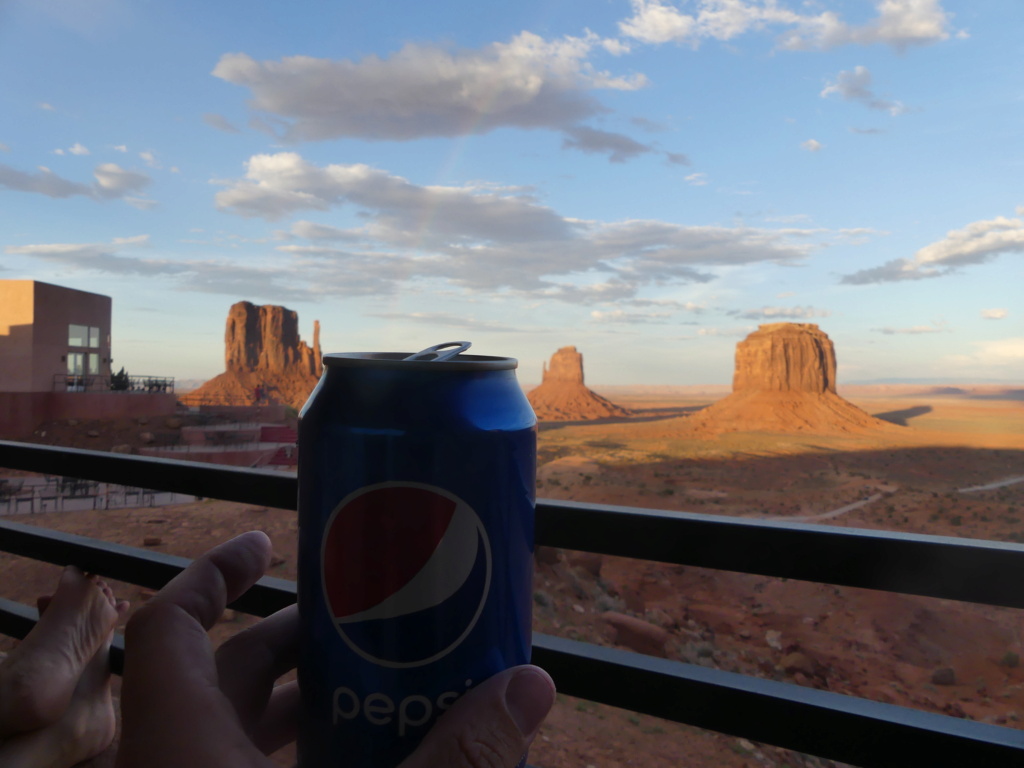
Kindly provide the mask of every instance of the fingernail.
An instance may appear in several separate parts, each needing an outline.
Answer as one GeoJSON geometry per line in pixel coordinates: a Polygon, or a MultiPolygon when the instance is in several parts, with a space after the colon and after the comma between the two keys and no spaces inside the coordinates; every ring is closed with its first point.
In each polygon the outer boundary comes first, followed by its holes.
{"type": "Polygon", "coordinates": [[[554,685],[549,676],[540,669],[528,667],[516,673],[507,686],[505,694],[506,707],[523,736],[531,735],[539,726],[551,708],[554,700],[554,685]]]}

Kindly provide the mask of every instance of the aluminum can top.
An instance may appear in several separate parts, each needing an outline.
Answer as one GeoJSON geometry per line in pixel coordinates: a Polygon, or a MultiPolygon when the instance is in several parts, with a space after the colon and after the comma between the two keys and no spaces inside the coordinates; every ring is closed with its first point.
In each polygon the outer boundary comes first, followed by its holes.
{"type": "Polygon", "coordinates": [[[322,356],[325,368],[367,368],[426,371],[482,371],[511,370],[518,367],[518,360],[514,358],[463,354],[444,360],[413,360],[407,359],[417,353],[364,352],[366,353],[333,353],[322,356]]]}

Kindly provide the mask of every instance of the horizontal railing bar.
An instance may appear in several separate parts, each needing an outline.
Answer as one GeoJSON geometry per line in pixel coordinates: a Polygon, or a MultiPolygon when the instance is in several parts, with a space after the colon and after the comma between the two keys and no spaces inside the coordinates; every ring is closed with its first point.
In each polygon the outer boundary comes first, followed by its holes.
{"type": "Polygon", "coordinates": [[[31,444],[0,440],[0,467],[93,480],[155,490],[177,492],[200,496],[288,509],[296,509],[296,475],[272,470],[226,467],[210,463],[128,455],[97,451],[31,444]]]}
{"type": "MultiPolygon", "coordinates": [[[[0,550],[57,565],[74,565],[87,572],[153,589],[160,589],[192,561],[186,558],[132,547],[64,532],[19,524],[0,518],[0,550]]],[[[247,593],[231,604],[230,608],[257,615],[266,616],[295,602],[294,582],[272,577],[262,577],[247,593]]]]}
{"type": "Polygon", "coordinates": [[[963,768],[967,766],[1024,766],[1024,732],[1016,730],[810,688],[676,662],[562,638],[535,634],[532,661],[550,672],[562,693],[867,768],[963,768]]]}
{"type": "MultiPolygon", "coordinates": [[[[1024,609],[1024,548],[1019,544],[917,534],[771,521],[548,500],[538,501],[536,540],[538,544],[628,557],[854,587],[877,589],[1024,609]]],[[[293,473],[233,468],[209,464],[0,441],[0,465],[24,470],[71,476],[295,510],[297,481],[293,473]]]]}
{"type": "MultiPolygon", "coordinates": [[[[22,639],[31,631],[38,619],[39,615],[37,610],[21,603],[4,598],[0,598],[0,634],[22,639]]],[[[110,669],[116,674],[123,674],[123,660],[124,638],[120,633],[115,633],[110,650],[110,669]]]]}
{"type": "Polygon", "coordinates": [[[547,545],[634,558],[853,587],[881,590],[1024,609],[1024,545],[986,540],[762,520],[549,500],[538,503],[536,541],[547,545]]]}

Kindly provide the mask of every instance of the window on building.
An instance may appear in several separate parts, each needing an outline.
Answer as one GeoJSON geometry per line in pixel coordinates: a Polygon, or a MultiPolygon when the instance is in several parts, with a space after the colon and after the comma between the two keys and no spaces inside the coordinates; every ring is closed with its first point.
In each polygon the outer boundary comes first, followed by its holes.
{"type": "Polygon", "coordinates": [[[98,348],[100,345],[100,329],[97,327],[92,327],[83,325],[71,324],[69,326],[68,345],[72,347],[79,347],[98,348]]]}
{"type": "Polygon", "coordinates": [[[69,334],[68,345],[74,347],[83,347],[87,346],[89,331],[89,326],[71,324],[69,327],[69,334]]]}
{"type": "Polygon", "coordinates": [[[96,353],[90,353],[88,356],[88,373],[91,375],[95,375],[99,374],[99,355],[96,353]]]}
{"type": "Polygon", "coordinates": [[[68,375],[78,376],[83,375],[84,357],[84,353],[71,353],[67,355],[67,371],[68,375]]]}

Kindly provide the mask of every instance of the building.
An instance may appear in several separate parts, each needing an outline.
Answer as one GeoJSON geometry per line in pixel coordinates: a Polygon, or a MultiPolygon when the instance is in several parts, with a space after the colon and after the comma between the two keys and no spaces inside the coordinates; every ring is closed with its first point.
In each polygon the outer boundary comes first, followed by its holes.
{"type": "Polygon", "coordinates": [[[87,378],[109,380],[111,372],[111,331],[112,299],[106,296],[30,280],[0,280],[0,392],[47,392],[85,386],[87,378]]]}
{"type": "Polygon", "coordinates": [[[63,418],[115,418],[120,416],[169,413],[174,412],[173,382],[163,379],[149,379],[150,385],[133,388],[111,387],[112,359],[111,334],[112,302],[111,297],[31,280],[0,280],[0,437],[19,437],[31,433],[38,424],[63,418]]]}

